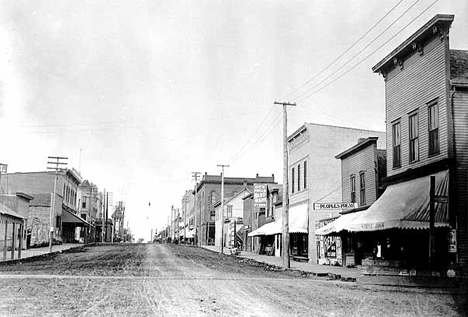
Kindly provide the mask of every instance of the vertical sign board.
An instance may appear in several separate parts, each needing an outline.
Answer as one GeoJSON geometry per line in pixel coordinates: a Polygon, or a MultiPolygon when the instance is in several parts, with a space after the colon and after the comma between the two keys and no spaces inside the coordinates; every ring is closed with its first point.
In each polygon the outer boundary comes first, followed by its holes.
{"type": "Polygon", "coordinates": [[[448,234],[448,252],[452,253],[456,253],[457,251],[457,244],[456,229],[451,229],[448,234]]]}
{"type": "Polygon", "coordinates": [[[254,184],[254,203],[255,207],[260,208],[266,208],[266,198],[267,194],[266,192],[267,188],[266,184],[254,184]]]}

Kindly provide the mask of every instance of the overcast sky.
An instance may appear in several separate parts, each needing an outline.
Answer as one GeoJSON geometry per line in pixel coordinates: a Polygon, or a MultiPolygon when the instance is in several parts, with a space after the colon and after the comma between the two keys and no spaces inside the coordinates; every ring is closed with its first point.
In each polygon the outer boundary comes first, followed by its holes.
{"type": "Polygon", "coordinates": [[[47,155],[69,156],[68,163],[100,188],[114,192],[115,198],[126,202],[130,225],[136,237],[150,238],[150,228],[160,229],[166,222],[172,204],[178,207],[185,190],[193,187],[191,172],[221,173],[216,164],[230,164],[225,176],[250,177],[275,174],[277,182],[282,182],[282,133],[281,108],[272,104],[276,100],[297,101],[297,107],[290,109],[288,130],[290,134],[306,122],[311,122],[384,131],[384,81],[380,75],[372,73],[371,68],[392,50],[437,13],[456,14],[450,37],[451,48],[468,49],[468,0],[439,0],[416,19],[435,0],[275,1],[115,1],[3,1],[0,11],[0,162],[8,164],[9,173],[46,170],[47,155]],[[374,29],[326,70],[320,73],[392,9],[391,13],[374,29]],[[373,40],[393,23],[379,38],[373,40]],[[401,33],[396,34],[415,18],[401,33]]]}

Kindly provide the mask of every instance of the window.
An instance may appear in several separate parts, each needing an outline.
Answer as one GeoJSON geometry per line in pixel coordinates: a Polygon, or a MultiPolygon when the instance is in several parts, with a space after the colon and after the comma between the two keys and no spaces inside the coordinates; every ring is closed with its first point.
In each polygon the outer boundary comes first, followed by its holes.
{"type": "Polygon", "coordinates": [[[428,105],[428,119],[429,141],[429,155],[439,154],[439,137],[438,130],[439,122],[438,105],[437,101],[435,101],[428,105]]]}
{"type": "Polygon", "coordinates": [[[419,127],[418,116],[418,112],[411,114],[409,118],[409,160],[410,162],[414,162],[419,160],[419,137],[418,133],[419,127]]]}
{"type": "Polygon", "coordinates": [[[211,221],[215,221],[216,214],[214,210],[213,209],[210,213],[210,219],[211,221]]]}
{"type": "Polygon", "coordinates": [[[86,220],[86,214],[81,214],[81,218],[85,220],[86,220]]]}
{"type": "Polygon", "coordinates": [[[232,218],[232,216],[233,206],[231,205],[227,205],[227,218],[232,218]]]}
{"type": "Polygon", "coordinates": [[[362,206],[366,205],[365,188],[365,172],[360,172],[360,206],[362,206]]]}
{"type": "Polygon", "coordinates": [[[213,208],[216,202],[216,194],[213,190],[211,193],[211,205],[213,208]]]}
{"type": "Polygon", "coordinates": [[[307,188],[307,161],[304,161],[304,189],[307,188]]]}
{"type": "Polygon", "coordinates": [[[298,191],[300,191],[300,184],[301,186],[300,181],[300,167],[302,166],[298,165],[297,168],[297,174],[298,178],[297,183],[298,187],[298,191]]]}
{"type": "Polygon", "coordinates": [[[296,169],[292,168],[292,184],[291,189],[293,194],[295,191],[295,170],[296,169]]]}
{"type": "Polygon", "coordinates": [[[86,208],[86,201],[83,201],[82,204],[82,208],[86,208]]]}
{"type": "Polygon", "coordinates": [[[401,131],[400,121],[396,121],[392,126],[392,137],[393,157],[393,167],[396,168],[401,167],[401,133],[400,135],[401,131]]]}
{"type": "Polygon", "coordinates": [[[351,203],[355,203],[356,201],[356,190],[355,175],[351,175],[350,178],[350,187],[351,199],[351,203]]]}

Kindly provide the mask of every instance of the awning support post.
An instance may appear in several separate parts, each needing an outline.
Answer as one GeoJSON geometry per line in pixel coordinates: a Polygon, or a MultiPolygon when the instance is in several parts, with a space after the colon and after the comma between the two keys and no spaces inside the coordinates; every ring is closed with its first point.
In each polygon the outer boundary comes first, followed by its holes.
{"type": "Polygon", "coordinates": [[[7,257],[7,237],[8,239],[7,233],[8,225],[8,221],[5,220],[5,228],[4,239],[3,256],[3,261],[6,261],[7,257]]]}
{"type": "Polygon", "coordinates": [[[431,266],[431,268],[434,264],[435,244],[434,246],[435,226],[434,224],[435,220],[435,176],[431,176],[430,179],[430,229],[429,236],[430,234],[429,241],[429,262],[431,266]]]}
{"type": "Polygon", "coordinates": [[[15,247],[16,241],[15,237],[16,235],[16,224],[14,221],[12,224],[12,241],[11,258],[13,261],[14,257],[15,247]]]}

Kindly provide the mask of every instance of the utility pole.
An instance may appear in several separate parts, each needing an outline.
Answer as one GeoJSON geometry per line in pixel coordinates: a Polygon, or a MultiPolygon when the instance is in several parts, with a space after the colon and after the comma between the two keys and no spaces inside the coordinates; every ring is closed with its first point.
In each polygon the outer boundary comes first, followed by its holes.
{"type": "Polygon", "coordinates": [[[223,168],[222,169],[221,178],[221,246],[220,253],[223,254],[224,242],[224,169],[225,167],[229,167],[229,165],[220,164],[216,166],[223,168]]]}
{"type": "Polygon", "coordinates": [[[187,221],[186,212],[187,214],[187,205],[188,199],[187,194],[185,194],[183,199],[184,207],[184,245],[186,245],[187,240],[186,236],[187,237],[186,233],[187,221]]]}
{"type": "MultiPolygon", "coordinates": [[[[197,198],[198,182],[198,178],[200,174],[200,172],[192,172],[192,177],[195,181],[195,191],[194,202],[195,222],[195,231],[196,243],[197,247],[201,246],[201,241],[198,234],[199,234],[197,218],[197,198]]],[[[201,230],[201,212],[200,210],[200,215],[198,220],[200,223],[200,232],[201,230]]]]}
{"type": "Polygon", "coordinates": [[[296,106],[296,103],[282,102],[276,102],[275,100],[274,105],[283,105],[283,196],[282,219],[282,249],[283,269],[287,269],[290,268],[289,245],[289,198],[288,175],[288,164],[287,123],[287,106],[296,106]]]}
{"type": "Polygon", "coordinates": [[[429,242],[429,262],[432,269],[434,264],[435,244],[434,235],[435,237],[435,176],[430,176],[430,228],[429,237],[430,235],[429,242]]]}
{"type": "Polygon", "coordinates": [[[107,243],[108,229],[107,223],[108,215],[108,198],[109,192],[106,192],[106,198],[105,215],[105,225],[106,227],[105,232],[106,236],[105,237],[107,243]]]}
{"type": "Polygon", "coordinates": [[[47,169],[52,169],[55,171],[54,176],[54,187],[52,199],[51,203],[50,218],[49,244],[49,252],[52,252],[53,238],[54,230],[55,226],[54,225],[55,205],[57,185],[57,177],[58,171],[62,171],[62,168],[59,166],[67,165],[67,163],[62,161],[69,159],[66,157],[52,156],[48,156],[49,161],[46,163],[52,165],[47,167],[47,169]]]}

